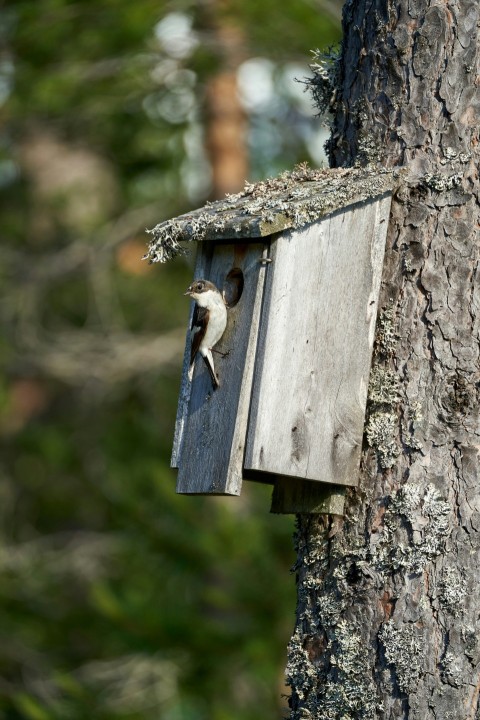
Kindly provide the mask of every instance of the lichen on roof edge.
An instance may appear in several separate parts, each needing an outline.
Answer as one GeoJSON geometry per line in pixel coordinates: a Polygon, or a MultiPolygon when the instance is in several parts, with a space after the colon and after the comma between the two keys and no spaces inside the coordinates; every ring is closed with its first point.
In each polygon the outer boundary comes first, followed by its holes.
{"type": "Polygon", "coordinates": [[[251,184],[247,183],[243,191],[180,216],[160,223],[147,232],[152,235],[145,258],[150,262],[164,262],[187,251],[180,243],[195,241],[227,239],[244,239],[264,237],[289,228],[300,228],[336,211],[362,201],[366,201],[392,191],[400,174],[400,170],[367,169],[363,168],[311,169],[304,165],[300,165],[290,172],[286,172],[277,177],[251,184]]]}

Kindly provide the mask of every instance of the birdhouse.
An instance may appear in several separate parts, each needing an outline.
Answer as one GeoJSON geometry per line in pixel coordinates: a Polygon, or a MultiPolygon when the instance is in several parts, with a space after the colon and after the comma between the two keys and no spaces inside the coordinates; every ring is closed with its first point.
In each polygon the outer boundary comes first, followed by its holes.
{"type": "Polygon", "coordinates": [[[240,495],[243,479],[273,484],[273,512],[342,512],[344,487],[357,485],[371,360],[384,251],[394,177],[392,173],[348,169],[311,171],[301,168],[278,178],[247,186],[243,192],[157,226],[147,256],[152,261],[163,261],[179,252],[182,241],[198,241],[194,278],[212,281],[223,294],[228,308],[226,329],[214,350],[220,385],[216,390],[205,363],[197,361],[190,380],[190,329],[187,338],[171,465],[178,469],[177,492],[187,494],[240,495]]]}

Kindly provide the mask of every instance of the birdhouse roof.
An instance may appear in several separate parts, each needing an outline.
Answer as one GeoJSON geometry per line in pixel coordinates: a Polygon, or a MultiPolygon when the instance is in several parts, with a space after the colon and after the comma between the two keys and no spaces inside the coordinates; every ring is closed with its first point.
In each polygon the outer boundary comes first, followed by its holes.
{"type": "Polygon", "coordinates": [[[302,165],[275,178],[252,184],[247,183],[243,191],[234,195],[227,195],[225,199],[207,204],[202,208],[163,222],[148,231],[152,236],[145,258],[152,262],[164,262],[186,251],[181,244],[193,241],[226,240],[245,240],[267,236],[291,228],[298,228],[308,225],[325,216],[357,203],[363,202],[392,192],[397,183],[401,170],[367,170],[363,168],[348,168],[312,170],[302,165]]]}

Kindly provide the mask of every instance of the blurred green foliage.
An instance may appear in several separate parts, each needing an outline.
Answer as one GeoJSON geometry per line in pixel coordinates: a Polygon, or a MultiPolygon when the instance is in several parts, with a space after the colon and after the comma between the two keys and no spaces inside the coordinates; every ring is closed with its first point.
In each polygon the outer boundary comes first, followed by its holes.
{"type": "MultiPolygon", "coordinates": [[[[269,488],[248,485],[240,499],[176,497],[169,465],[187,306],[181,295],[191,276],[190,260],[153,268],[141,263],[144,228],[205,201],[209,188],[208,165],[203,148],[202,84],[219,62],[209,38],[204,3],[140,0],[6,0],[0,21],[0,212],[2,219],[0,381],[0,717],[9,720],[159,719],[168,720],[265,720],[281,716],[282,673],[295,602],[292,577],[291,519],[269,516],[269,488]],[[170,18],[180,34],[176,46],[161,25],[170,18]]],[[[244,30],[250,55],[265,58],[278,95],[250,107],[252,178],[308,158],[315,127],[299,97],[284,85],[287,63],[305,63],[310,48],[337,40],[338,28],[308,2],[260,3],[244,0],[220,5],[244,30]]]]}

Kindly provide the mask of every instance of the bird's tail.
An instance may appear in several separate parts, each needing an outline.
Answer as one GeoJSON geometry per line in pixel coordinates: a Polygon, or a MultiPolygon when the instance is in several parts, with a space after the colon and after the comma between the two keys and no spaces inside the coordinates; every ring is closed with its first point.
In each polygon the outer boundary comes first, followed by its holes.
{"type": "Polygon", "coordinates": [[[209,372],[212,382],[214,389],[217,389],[220,385],[218,378],[215,371],[212,353],[209,349],[203,357],[209,372]]]}

